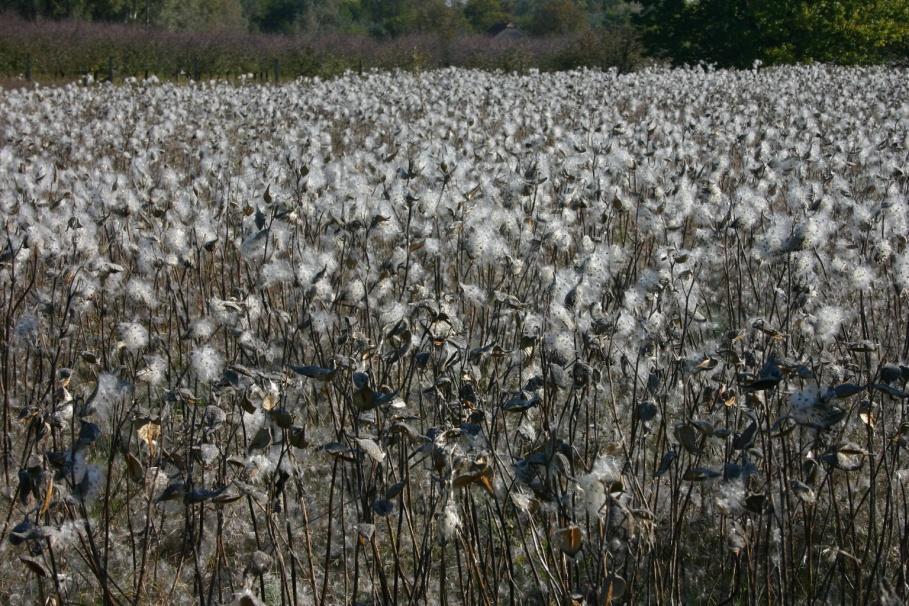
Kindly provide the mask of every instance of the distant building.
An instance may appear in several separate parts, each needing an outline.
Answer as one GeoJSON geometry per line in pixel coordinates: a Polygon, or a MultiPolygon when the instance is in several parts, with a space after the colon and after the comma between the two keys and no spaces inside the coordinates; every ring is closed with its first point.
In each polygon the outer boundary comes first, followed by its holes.
{"type": "Polygon", "coordinates": [[[489,34],[496,38],[507,39],[515,39],[524,37],[524,33],[516,27],[516,25],[510,22],[501,22],[492,27],[489,31],[489,34]]]}

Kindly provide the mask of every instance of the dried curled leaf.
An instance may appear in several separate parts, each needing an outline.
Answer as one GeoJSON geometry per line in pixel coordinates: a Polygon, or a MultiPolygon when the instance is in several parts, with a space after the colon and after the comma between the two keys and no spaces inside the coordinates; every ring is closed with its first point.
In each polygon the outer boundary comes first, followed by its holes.
{"type": "Polygon", "coordinates": [[[610,574],[606,580],[606,596],[603,604],[609,605],[623,597],[626,591],[627,585],[626,581],[622,577],[615,574],[610,574]]]}
{"type": "Polygon", "coordinates": [[[304,429],[300,427],[290,427],[287,435],[287,439],[290,445],[296,448],[306,448],[310,443],[306,438],[304,429]]]}
{"type": "Polygon", "coordinates": [[[20,556],[19,559],[32,573],[41,578],[49,578],[50,574],[46,567],[38,560],[36,558],[24,556],[20,556]]]}
{"type": "Polygon", "coordinates": [[[204,489],[196,488],[184,493],[184,503],[188,505],[200,503],[209,500],[211,500],[225,493],[227,489],[226,485],[213,489],[204,489]]]}
{"type": "Polygon", "coordinates": [[[46,487],[44,499],[41,507],[39,511],[39,515],[44,515],[48,510],[51,504],[53,499],[54,489],[53,476],[48,473],[47,489],[46,487]]]}
{"type": "Polygon", "coordinates": [[[583,545],[583,538],[582,533],[579,527],[575,525],[555,530],[554,540],[556,547],[563,553],[573,558],[581,549],[583,545]]]}
{"type": "Polygon", "coordinates": [[[321,446],[320,449],[330,456],[335,457],[341,460],[349,462],[353,462],[357,459],[354,458],[354,451],[343,443],[337,442],[330,442],[321,446]]]}
{"type": "Polygon", "coordinates": [[[862,340],[864,341],[859,341],[848,343],[847,346],[851,351],[859,353],[865,353],[877,351],[879,345],[869,340],[862,340]]]}
{"type": "Polygon", "coordinates": [[[212,502],[219,505],[223,505],[235,502],[241,499],[244,495],[236,490],[230,489],[227,489],[212,497],[212,502]]]}
{"type": "Polygon", "coordinates": [[[161,426],[156,422],[150,421],[140,427],[137,431],[139,439],[145,444],[149,451],[149,455],[153,458],[155,457],[157,447],[161,432],[161,426]]]}
{"type": "Polygon", "coordinates": [[[695,426],[690,423],[686,423],[676,426],[674,434],[679,443],[686,450],[692,454],[696,454],[700,453],[703,443],[701,434],[695,426]]]}
{"type": "Polygon", "coordinates": [[[361,523],[357,525],[357,531],[358,537],[362,544],[371,541],[375,533],[375,525],[370,523],[361,523]]]}
{"type": "Polygon", "coordinates": [[[732,443],[732,447],[737,450],[744,450],[749,448],[754,444],[757,433],[758,425],[756,421],[752,421],[742,433],[737,433],[733,439],[732,443]]]}
{"type": "Polygon", "coordinates": [[[859,405],[858,409],[859,413],[859,417],[862,422],[870,428],[874,429],[876,422],[876,413],[874,404],[867,400],[863,400],[859,405]]]}
{"type": "Polygon", "coordinates": [[[130,479],[136,483],[141,484],[144,482],[145,472],[138,458],[129,451],[124,452],[124,457],[127,469],[127,473],[130,479]]]}
{"type": "Polygon", "coordinates": [[[835,469],[846,471],[855,471],[862,468],[864,464],[864,460],[868,453],[867,451],[860,447],[850,443],[845,443],[831,448],[817,459],[835,469]]]}
{"type": "Polygon", "coordinates": [[[293,425],[295,419],[293,414],[289,412],[286,408],[281,407],[281,408],[268,409],[270,418],[279,428],[288,429],[293,425]]]}
{"type": "Polygon", "coordinates": [[[248,447],[248,452],[252,452],[254,450],[264,449],[270,446],[273,438],[270,426],[264,425],[258,429],[256,433],[249,442],[248,447]]]}
{"type": "Polygon", "coordinates": [[[719,360],[715,358],[710,356],[706,356],[705,358],[694,366],[694,373],[712,370],[719,364],[719,360]]]}
{"type": "Polygon", "coordinates": [[[465,457],[455,461],[452,485],[455,488],[464,488],[472,484],[480,484],[491,496],[493,493],[493,471],[485,456],[481,455],[472,460],[465,457]]]}
{"type": "Polygon", "coordinates": [[[677,455],[675,451],[670,450],[664,454],[657,469],[655,470],[654,475],[655,477],[659,477],[663,475],[668,471],[671,466],[673,462],[677,457],[677,455]]]}

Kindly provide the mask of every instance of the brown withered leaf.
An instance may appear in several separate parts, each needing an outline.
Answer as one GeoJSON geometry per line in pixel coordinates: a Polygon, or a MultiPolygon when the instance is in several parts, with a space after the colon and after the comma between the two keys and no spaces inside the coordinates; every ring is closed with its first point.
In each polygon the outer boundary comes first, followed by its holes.
{"type": "Polygon", "coordinates": [[[159,437],[160,439],[161,427],[159,423],[151,421],[141,426],[137,431],[138,437],[148,447],[150,456],[154,459],[159,437]]]}
{"type": "Polygon", "coordinates": [[[48,510],[52,502],[54,491],[53,475],[48,474],[48,480],[43,502],[38,515],[44,515],[48,510]]]}
{"type": "Polygon", "coordinates": [[[696,372],[700,372],[704,371],[711,370],[717,366],[719,362],[719,360],[710,356],[706,356],[702,361],[695,365],[694,370],[696,372]]]}
{"type": "Polygon", "coordinates": [[[614,601],[622,598],[626,591],[627,585],[626,581],[621,577],[611,573],[606,580],[607,589],[604,604],[607,606],[611,605],[614,601]]]}
{"type": "Polygon", "coordinates": [[[464,488],[472,484],[478,484],[484,488],[491,496],[494,493],[492,484],[493,472],[485,456],[478,456],[475,460],[463,459],[455,463],[455,471],[452,486],[455,488],[464,488]]]}
{"type": "Polygon", "coordinates": [[[287,438],[290,445],[296,448],[304,448],[309,446],[309,442],[306,438],[303,428],[294,426],[289,428],[287,438]]]}
{"type": "Polygon", "coordinates": [[[557,548],[563,553],[573,558],[581,549],[583,545],[583,538],[582,533],[579,527],[575,525],[572,525],[567,527],[558,529],[555,532],[554,541],[557,548]]]}
{"type": "Polygon", "coordinates": [[[50,575],[46,567],[38,560],[36,558],[24,556],[20,556],[19,559],[29,570],[41,578],[48,578],[50,575]]]}
{"type": "Polygon", "coordinates": [[[240,500],[244,495],[240,491],[233,489],[227,489],[214,496],[212,502],[219,505],[229,504],[240,500]]]}
{"type": "Polygon", "coordinates": [[[874,430],[875,424],[875,408],[872,402],[867,400],[864,400],[860,402],[858,409],[859,411],[859,417],[862,422],[870,428],[874,430]]]}
{"type": "Polygon", "coordinates": [[[270,411],[274,410],[277,406],[279,400],[277,395],[270,391],[263,393],[261,405],[262,409],[266,411],[270,411]]]}
{"type": "Polygon", "coordinates": [[[738,450],[744,450],[749,448],[754,444],[758,429],[758,425],[756,420],[754,420],[740,433],[736,433],[733,439],[732,444],[733,449],[738,450]]]}
{"type": "Polygon", "coordinates": [[[693,454],[697,454],[701,451],[702,445],[702,438],[695,426],[689,423],[677,425],[674,434],[679,443],[688,451],[693,454]]]}
{"type": "Polygon", "coordinates": [[[289,412],[286,408],[280,407],[279,408],[267,409],[272,420],[279,428],[288,429],[292,426],[295,419],[293,414],[289,412]]]}
{"type": "Polygon", "coordinates": [[[140,462],[137,457],[128,451],[123,453],[129,478],[138,484],[142,484],[144,481],[145,472],[140,462]]]}

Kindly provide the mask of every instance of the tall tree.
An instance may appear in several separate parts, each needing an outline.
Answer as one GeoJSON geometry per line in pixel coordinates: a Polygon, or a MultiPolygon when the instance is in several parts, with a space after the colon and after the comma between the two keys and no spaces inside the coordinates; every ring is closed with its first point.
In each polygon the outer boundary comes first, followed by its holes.
{"type": "Polygon", "coordinates": [[[379,7],[375,7],[376,0],[372,0],[376,17],[374,33],[384,36],[395,36],[403,34],[434,31],[450,32],[465,28],[465,22],[460,12],[444,0],[378,0],[379,7]]]}
{"type": "Polygon", "coordinates": [[[906,52],[909,41],[909,0],[640,0],[644,8],[635,20],[650,51],[667,57],[678,63],[689,63],[704,60],[724,65],[743,67],[751,65],[757,59],[773,62],[806,61],[814,60],[853,63],[880,61],[906,52]]]}
{"type": "Polygon", "coordinates": [[[765,55],[772,61],[799,61],[812,60],[857,63],[873,62],[906,54],[909,49],[909,0],[824,0],[785,2],[779,1],[761,3],[756,10],[766,41],[765,55]]]}
{"type": "Polygon", "coordinates": [[[529,26],[532,32],[539,35],[562,34],[574,32],[582,29],[588,25],[587,17],[577,0],[544,0],[535,10],[529,26]]]}
{"type": "Polygon", "coordinates": [[[237,30],[246,28],[246,20],[243,15],[241,6],[238,0],[165,0],[160,13],[157,17],[156,24],[170,30],[178,31],[183,30],[191,31],[232,29],[237,30]]]}
{"type": "Polygon", "coordinates": [[[499,24],[510,20],[510,16],[501,0],[468,0],[465,4],[463,9],[465,17],[475,31],[482,32],[488,32],[495,26],[499,24]]]}

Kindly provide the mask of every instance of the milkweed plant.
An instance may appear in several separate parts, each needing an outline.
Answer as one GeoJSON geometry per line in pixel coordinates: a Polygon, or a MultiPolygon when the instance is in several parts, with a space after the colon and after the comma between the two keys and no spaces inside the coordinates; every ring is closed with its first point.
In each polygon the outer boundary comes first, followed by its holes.
{"type": "Polygon", "coordinates": [[[810,66],[728,71],[705,67],[511,74],[453,69],[422,72],[372,72],[274,85],[142,82],[23,88],[0,92],[0,391],[2,395],[0,595],[6,604],[639,604],[906,603],[909,554],[909,78],[904,68],[810,66]]]}

